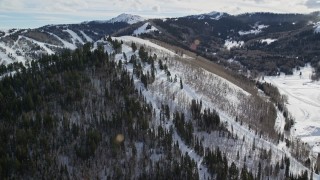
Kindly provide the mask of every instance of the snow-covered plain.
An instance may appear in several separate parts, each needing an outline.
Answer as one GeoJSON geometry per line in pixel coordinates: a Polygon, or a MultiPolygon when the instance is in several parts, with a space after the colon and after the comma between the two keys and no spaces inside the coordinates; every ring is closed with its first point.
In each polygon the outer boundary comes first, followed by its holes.
{"type": "Polygon", "coordinates": [[[283,74],[279,76],[265,77],[264,80],[274,85],[279,88],[280,93],[288,97],[288,102],[287,107],[292,116],[294,117],[295,121],[294,127],[292,129],[291,134],[295,137],[299,137],[302,141],[310,144],[313,148],[313,152],[320,152],[320,81],[312,81],[311,77],[313,69],[309,64],[307,66],[299,70],[295,70],[293,75],[289,75],[287,76],[283,74]]]}

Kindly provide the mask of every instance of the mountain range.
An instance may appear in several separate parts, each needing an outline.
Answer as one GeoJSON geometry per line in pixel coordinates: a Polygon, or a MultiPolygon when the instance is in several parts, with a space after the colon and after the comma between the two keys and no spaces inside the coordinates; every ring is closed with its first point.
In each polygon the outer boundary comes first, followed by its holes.
{"type": "Polygon", "coordinates": [[[262,13],[251,13],[236,15],[230,15],[226,13],[218,12],[213,12],[205,14],[186,16],[187,17],[159,19],[146,19],[136,15],[122,14],[107,21],[91,21],[78,24],[50,25],[34,29],[13,29],[4,31],[0,31],[0,64],[9,64],[13,62],[22,62],[35,59],[43,54],[50,54],[64,48],[75,48],[87,42],[95,42],[107,35],[132,35],[138,28],[141,36],[155,39],[170,43],[191,50],[216,62],[222,63],[228,67],[228,60],[232,59],[240,63],[233,66],[234,70],[251,71],[255,74],[263,73],[269,75],[275,75],[280,71],[289,74],[293,72],[290,70],[296,66],[301,66],[308,63],[316,64],[317,60],[319,43],[319,12],[315,12],[310,14],[284,14],[262,13]],[[152,27],[157,31],[147,31],[150,33],[143,33],[143,29],[152,27]],[[193,45],[196,40],[200,42],[195,49],[193,45]],[[150,26],[144,24],[149,22],[150,26]]]}

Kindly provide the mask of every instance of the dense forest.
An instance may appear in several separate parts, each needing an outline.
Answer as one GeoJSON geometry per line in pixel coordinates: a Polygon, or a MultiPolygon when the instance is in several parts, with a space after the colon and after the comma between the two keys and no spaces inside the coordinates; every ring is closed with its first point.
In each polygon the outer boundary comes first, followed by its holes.
{"type": "MultiPolygon", "coordinates": [[[[158,130],[157,134],[147,126],[153,115],[152,107],[148,104],[144,100],[134,88],[132,77],[124,70],[111,60],[101,47],[91,53],[91,44],[87,44],[73,52],[67,50],[58,55],[44,57],[38,61],[33,61],[25,67],[16,65],[14,74],[3,77],[0,83],[1,121],[0,171],[1,179],[18,179],[25,178],[48,179],[76,179],[89,178],[126,179],[134,177],[140,179],[150,179],[155,176],[161,179],[171,179],[182,178],[197,179],[198,177],[195,165],[187,155],[179,153],[172,141],[170,132],[158,130]],[[151,157],[156,154],[160,154],[161,158],[150,165],[151,157]]],[[[10,71],[9,67],[2,69],[2,72],[10,71]]]]}

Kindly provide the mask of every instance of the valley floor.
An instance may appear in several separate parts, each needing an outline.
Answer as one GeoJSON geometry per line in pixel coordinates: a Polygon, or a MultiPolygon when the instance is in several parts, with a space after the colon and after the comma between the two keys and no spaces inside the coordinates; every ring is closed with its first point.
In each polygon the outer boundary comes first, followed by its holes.
{"type": "Polygon", "coordinates": [[[282,74],[279,76],[264,77],[265,81],[274,85],[279,89],[280,93],[287,96],[288,98],[287,108],[294,118],[295,120],[295,124],[291,130],[291,134],[294,138],[298,137],[304,142],[309,143],[312,147],[314,152],[320,153],[320,87],[320,82],[316,82],[311,80],[312,71],[313,71],[312,67],[309,65],[298,70],[294,71],[293,75],[287,75],[282,74]]]}

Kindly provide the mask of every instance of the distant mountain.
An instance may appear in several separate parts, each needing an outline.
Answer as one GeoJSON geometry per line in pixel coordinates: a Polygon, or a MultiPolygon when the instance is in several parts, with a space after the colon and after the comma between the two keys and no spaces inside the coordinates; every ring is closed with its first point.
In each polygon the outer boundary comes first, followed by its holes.
{"type": "Polygon", "coordinates": [[[65,48],[74,49],[82,45],[87,42],[95,43],[107,35],[117,36],[132,35],[147,37],[152,38],[182,47],[188,49],[195,47],[191,50],[214,61],[230,65],[229,60],[233,58],[241,64],[241,67],[271,75],[277,74],[279,70],[288,74],[292,74],[292,68],[303,65],[306,63],[317,64],[317,57],[320,57],[318,47],[320,47],[320,21],[319,12],[307,14],[287,14],[265,13],[248,13],[237,15],[230,15],[225,12],[213,12],[204,14],[187,16],[178,18],[154,19],[149,19],[146,23],[144,18],[136,15],[122,14],[107,21],[92,21],[79,24],[50,25],[35,29],[28,29],[24,30],[18,29],[4,30],[0,31],[0,64],[7,64],[37,59],[44,54],[52,54],[60,51],[65,48]],[[201,41],[196,47],[191,45],[197,40],[201,41]]]}
{"type": "Polygon", "coordinates": [[[230,16],[230,15],[224,12],[220,12],[212,11],[213,12],[197,15],[186,16],[189,18],[193,18],[201,20],[202,19],[207,19],[218,20],[222,18],[222,17],[226,17],[230,16]]]}
{"type": "Polygon", "coordinates": [[[140,22],[146,20],[146,19],[140,16],[136,15],[127,14],[123,13],[124,14],[121,14],[118,16],[109,20],[108,22],[107,20],[108,23],[123,22],[130,24],[134,24],[138,22],[140,22]]]}
{"type": "MultiPolygon", "coordinates": [[[[152,38],[172,44],[178,45],[183,48],[192,50],[203,56],[232,68],[236,71],[242,71],[242,66],[251,71],[263,72],[268,75],[275,75],[280,71],[288,74],[292,74],[292,69],[298,66],[303,66],[307,63],[311,63],[315,68],[320,56],[319,50],[320,44],[320,26],[318,22],[320,21],[319,13],[301,14],[254,13],[248,13],[237,15],[231,15],[215,12],[211,13],[163,20],[151,20],[154,26],[162,32],[161,34],[143,34],[149,38],[152,38]],[[230,66],[230,59],[236,60],[239,64],[230,66]],[[200,43],[194,45],[195,40],[200,43]]],[[[245,68],[244,72],[247,72],[245,68]]]]}
{"type": "Polygon", "coordinates": [[[118,16],[113,18],[109,20],[99,20],[87,21],[80,23],[83,24],[97,24],[114,23],[124,23],[132,25],[133,24],[140,22],[147,20],[146,19],[140,16],[136,15],[133,15],[124,13],[119,15],[118,16]]]}
{"type": "Polygon", "coordinates": [[[94,21],[78,24],[72,24],[50,25],[34,29],[18,29],[0,30],[0,65],[3,64],[7,65],[12,63],[19,62],[25,63],[25,62],[38,59],[45,54],[53,54],[61,51],[66,48],[69,49],[75,49],[79,47],[88,42],[93,43],[99,40],[106,35],[112,34],[120,30],[129,26],[130,24],[122,22],[110,23],[106,22],[102,23],[98,23],[94,21]]]}

